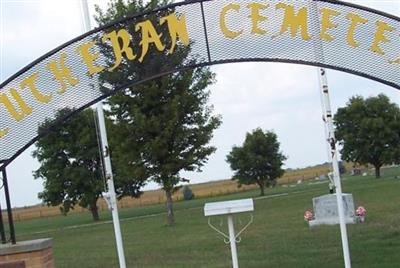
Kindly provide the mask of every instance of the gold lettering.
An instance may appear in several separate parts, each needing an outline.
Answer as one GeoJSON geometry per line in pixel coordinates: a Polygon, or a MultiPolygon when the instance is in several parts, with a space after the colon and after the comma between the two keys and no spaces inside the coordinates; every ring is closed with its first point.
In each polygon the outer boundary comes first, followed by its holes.
{"type": "Polygon", "coordinates": [[[284,9],[285,11],[283,23],[279,34],[281,35],[289,30],[290,27],[291,37],[295,37],[300,28],[301,30],[301,35],[303,40],[310,40],[311,37],[308,31],[308,24],[307,20],[308,16],[308,11],[306,7],[300,8],[296,16],[294,6],[283,3],[279,3],[276,5],[276,9],[284,9]]]}
{"type": "Polygon", "coordinates": [[[267,4],[268,5],[257,3],[252,3],[247,5],[247,7],[251,10],[251,14],[247,17],[251,19],[252,23],[252,29],[251,33],[254,34],[258,34],[262,35],[266,33],[267,31],[262,29],[258,27],[258,23],[263,21],[267,20],[267,17],[260,15],[260,10],[268,8],[269,5],[267,4]]]}
{"type": "Polygon", "coordinates": [[[91,41],[86,43],[85,43],[78,47],[76,50],[81,56],[84,62],[88,68],[88,71],[90,75],[96,74],[104,70],[104,67],[94,65],[95,60],[98,59],[99,55],[100,55],[98,52],[94,53],[90,53],[90,49],[94,47],[95,43],[96,42],[91,41]]]}
{"type": "Polygon", "coordinates": [[[386,23],[382,21],[377,21],[376,24],[376,30],[374,40],[370,48],[371,51],[378,54],[382,55],[386,54],[384,52],[379,46],[380,43],[388,43],[391,41],[385,35],[385,33],[386,31],[391,32],[395,29],[394,28],[386,23]]]}
{"type": "Polygon", "coordinates": [[[321,33],[320,35],[322,40],[331,41],[332,41],[336,38],[332,36],[328,33],[329,28],[330,29],[337,28],[338,26],[339,25],[331,21],[331,18],[337,16],[341,14],[340,12],[327,8],[322,8],[321,11],[322,18],[321,19],[321,33]]]}
{"type": "Polygon", "coordinates": [[[394,60],[389,60],[387,61],[391,64],[400,64],[400,57],[394,60]]]}
{"type": "Polygon", "coordinates": [[[389,63],[394,64],[400,64],[400,58],[397,59],[392,61],[393,60],[389,61],[389,63]]]}
{"type": "Polygon", "coordinates": [[[22,81],[20,84],[21,89],[28,87],[30,90],[35,99],[43,103],[48,103],[52,99],[52,95],[51,94],[47,95],[41,93],[37,87],[35,83],[37,80],[39,75],[37,71],[30,76],[22,81]]]}
{"type": "Polygon", "coordinates": [[[171,48],[169,49],[169,53],[173,53],[176,45],[177,38],[179,35],[180,40],[184,45],[188,46],[189,44],[189,38],[186,25],[186,17],[182,14],[178,20],[177,16],[175,14],[171,14],[169,15],[160,19],[160,24],[163,25],[166,21],[167,23],[169,32],[171,39],[171,48]]]}
{"type": "Polygon", "coordinates": [[[9,128],[5,128],[7,129],[0,129],[0,138],[2,138],[6,136],[9,132],[9,128]]]}
{"type": "Polygon", "coordinates": [[[17,110],[12,103],[6,94],[0,94],[0,102],[4,105],[8,112],[16,121],[20,121],[32,113],[32,108],[27,105],[27,104],[22,98],[18,92],[14,89],[10,89],[10,92],[13,98],[18,105],[20,111],[17,111],[17,110]]]}
{"type": "Polygon", "coordinates": [[[165,47],[161,42],[160,37],[163,35],[157,33],[153,25],[150,20],[147,20],[136,24],[135,29],[135,31],[141,31],[142,40],[138,43],[142,46],[142,52],[140,57],[137,61],[142,62],[148,51],[150,42],[151,43],[155,43],[154,44],[159,52],[164,51],[165,47]]]}
{"type": "Polygon", "coordinates": [[[348,13],[350,14],[347,14],[346,18],[351,21],[351,23],[348,29],[347,34],[347,42],[350,46],[354,48],[359,47],[360,43],[355,40],[354,36],[356,29],[358,25],[367,23],[368,21],[369,20],[365,19],[358,15],[353,13],[348,13]]]}
{"type": "Polygon", "coordinates": [[[130,60],[135,60],[136,56],[133,52],[132,48],[128,45],[130,45],[130,36],[128,32],[124,29],[120,29],[118,32],[114,31],[111,32],[105,35],[104,35],[102,39],[103,43],[106,43],[107,40],[110,40],[114,53],[115,57],[115,61],[114,66],[113,66],[107,70],[112,71],[120,65],[122,61],[122,53],[125,53],[126,58],[130,60]]]}
{"type": "Polygon", "coordinates": [[[54,60],[54,61],[49,62],[46,66],[47,70],[52,71],[53,74],[56,80],[58,80],[61,86],[57,91],[60,95],[61,94],[65,92],[67,87],[66,82],[67,82],[72,86],[76,86],[79,82],[79,78],[73,78],[70,70],[65,64],[65,60],[67,56],[67,54],[66,53],[62,53],[60,57],[60,61],[58,62],[54,60]]]}
{"type": "Polygon", "coordinates": [[[241,34],[242,34],[243,31],[241,30],[236,32],[229,29],[226,24],[226,16],[228,12],[229,11],[233,10],[238,12],[240,8],[240,5],[238,4],[229,4],[224,7],[223,7],[221,12],[220,15],[220,26],[221,30],[226,37],[231,38],[235,38],[241,34]]]}
{"type": "Polygon", "coordinates": [[[393,60],[389,60],[388,62],[392,64],[400,64],[400,58],[393,60]]]}

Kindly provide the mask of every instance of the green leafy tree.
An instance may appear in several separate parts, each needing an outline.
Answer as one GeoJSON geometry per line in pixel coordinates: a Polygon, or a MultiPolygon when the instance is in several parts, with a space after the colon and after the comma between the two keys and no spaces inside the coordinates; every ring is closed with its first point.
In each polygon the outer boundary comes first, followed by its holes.
{"type": "MultiPolygon", "coordinates": [[[[89,109],[74,116],[70,121],[58,128],[53,129],[36,143],[36,149],[32,155],[39,160],[40,168],[34,172],[34,177],[44,179],[44,191],[39,193],[39,197],[48,205],[56,206],[62,204],[61,209],[63,214],[67,214],[77,204],[90,210],[94,221],[99,220],[97,201],[101,195],[104,185],[95,129],[93,111],[89,109]]],[[[72,111],[65,109],[59,112],[57,117],[62,117],[72,111]]],[[[53,122],[47,121],[42,125],[41,129],[45,129],[53,122]]]]}
{"type": "MultiPolygon", "coordinates": [[[[53,127],[48,134],[41,138],[36,144],[36,148],[32,155],[39,160],[40,166],[34,173],[34,178],[40,178],[44,180],[44,190],[37,195],[48,205],[56,206],[61,205],[61,211],[65,215],[77,205],[90,209],[94,221],[98,221],[99,217],[97,201],[102,195],[104,188],[103,174],[97,139],[93,110],[87,109],[75,115],[69,120],[57,128],[53,127]]],[[[126,177],[119,175],[120,180],[115,181],[117,194],[120,196],[128,195],[136,197],[141,194],[140,187],[143,186],[143,182],[130,180],[128,185],[125,181],[121,179],[126,177]]],[[[57,113],[57,118],[62,118],[73,111],[67,109],[63,109],[57,113]]],[[[47,121],[40,127],[40,131],[46,130],[55,121],[47,121]]]]}
{"type": "MultiPolygon", "coordinates": [[[[113,135],[112,148],[117,170],[127,175],[138,176],[160,184],[166,195],[167,222],[171,225],[175,223],[172,194],[179,189],[179,183],[189,181],[180,175],[180,171],[198,171],[206,162],[210,154],[217,149],[207,145],[211,139],[213,131],[221,124],[220,117],[212,115],[212,107],[207,104],[209,99],[209,91],[205,89],[215,81],[215,75],[207,68],[203,67],[164,76],[122,91],[109,98],[108,102],[109,108],[108,114],[113,120],[116,130],[113,135]]],[[[162,73],[164,67],[169,65],[178,66],[194,59],[189,58],[190,47],[178,43],[175,50],[172,54],[167,51],[161,53],[151,45],[143,63],[124,61],[115,72],[109,72],[102,75],[100,79],[116,87],[124,83],[128,73],[135,81],[152,75],[162,73]]],[[[107,10],[103,11],[98,8],[96,19],[100,26],[119,18],[155,8],[166,3],[161,1],[151,1],[146,4],[140,1],[121,1],[117,0],[111,2],[107,10]]],[[[158,29],[163,43],[170,47],[169,35],[165,25],[158,29]]],[[[151,20],[154,25],[161,25],[158,20],[162,12],[170,14],[171,10],[159,11],[155,16],[148,15],[146,18],[151,20]]],[[[112,62],[113,57],[109,47],[104,46],[101,50],[107,61],[112,62]]],[[[141,51],[137,44],[132,44],[133,51],[141,51]]],[[[131,31],[131,35],[136,37],[140,40],[139,34],[131,31]]]]}
{"type": "Polygon", "coordinates": [[[283,163],[287,158],[280,151],[280,144],[277,139],[277,135],[271,131],[264,132],[262,129],[258,128],[249,133],[246,134],[246,138],[242,146],[234,146],[231,151],[227,156],[227,161],[234,172],[233,180],[237,180],[239,185],[245,185],[256,184],[260,187],[261,195],[264,195],[264,188],[276,184],[276,179],[280,177],[284,174],[284,170],[282,168],[283,163]]]}
{"type": "Polygon", "coordinates": [[[336,127],[335,135],[339,143],[342,147],[341,152],[343,160],[349,161],[361,164],[372,164],[375,168],[376,179],[380,177],[380,168],[385,164],[389,164],[395,162],[400,140],[399,134],[400,120],[400,109],[395,103],[391,103],[387,96],[381,94],[375,97],[364,98],[360,96],[351,97],[345,108],[339,108],[334,118],[334,123],[336,127]]]}

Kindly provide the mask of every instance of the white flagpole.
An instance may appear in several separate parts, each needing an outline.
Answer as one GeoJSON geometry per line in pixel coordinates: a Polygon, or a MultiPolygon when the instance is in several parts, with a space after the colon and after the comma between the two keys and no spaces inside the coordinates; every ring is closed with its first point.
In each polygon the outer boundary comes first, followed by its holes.
{"type": "Polygon", "coordinates": [[[236,237],[235,232],[233,219],[233,215],[232,214],[228,214],[228,220],[229,238],[231,251],[232,259],[232,267],[235,268],[239,268],[237,251],[236,242],[236,237]]]}
{"type": "MultiPolygon", "coordinates": [[[[100,135],[102,150],[101,149],[104,164],[106,180],[107,180],[108,192],[106,197],[105,195],[105,199],[108,199],[108,203],[109,207],[112,212],[113,223],[118,255],[120,268],[126,268],[126,265],[124,253],[123,243],[118,212],[117,202],[115,190],[114,185],[112,169],[111,163],[111,159],[109,153],[109,149],[107,135],[103,110],[103,104],[100,100],[96,106],[98,125],[100,135]]],[[[89,13],[87,0],[81,0],[84,20],[85,27],[85,31],[90,31],[91,29],[89,13]]]]}
{"type": "Polygon", "coordinates": [[[341,234],[342,246],[344,258],[345,268],[351,268],[351,264],[349,248],[348,241],[347,229],[345,221],[344,209],[343,202],[341,184],[341,180],[339,170],[337,154],[336,141],[334,134],[333,121],[328,86],[326,71],[324,68],[318,68],[318,72],[322,98],[323,102],[323,115],[324,115],[327,132],[327,136],[326,138],[329,145],[328,153],[330,154],[332,162],[333,169],[334,181],[336,189],[336,195],[338,208],[340,228],[341,234]]]}
{"type": "MultiPolygon", "coordinates": [[[[333,178],[336,190],[336,196],[338,209],[342,246],[345,268],[351,268],[350,253],[349,251],[348,238],[345,220],[341,184],[341,180],[339,170],[337,154],[336,141],[334,133],[333,122],[328,86],[326,71],[324,68],[317,68],[318,72],[320,87],[323,114],[325,121],[325,133],[328,144],[327,151],[328,149],[329,158],[332,162],[333,178]]],[[[314,38],[314,50],[315,56],[320,62],[324,62],[323,47],[319,38],[321,32],[319,19],[319,11],[316,1],[312,1],[312,6],[311,15],[316,21],[315,25],[312,29],[314,38]]]]}
{"type": "MultiPolygon", "coordinates": [[[[328,176],[329,184],[329,188],[330,192],[334,191],[333,171],[331,163],[332,163],[332,157],[330,147],[331,149],[329,142],[327,142],[326,145],[327,155],[329,170],[328,176]]],[[[329,135],[328,134],[328,129],[326,111],[324,103],[324,98],[321,82],[319,82],[321,90],[320,91],[320,98],[322,110],[323,115],[322,118],[324,126],[324,132],[326,140],[328,140],[329,135]]]]}

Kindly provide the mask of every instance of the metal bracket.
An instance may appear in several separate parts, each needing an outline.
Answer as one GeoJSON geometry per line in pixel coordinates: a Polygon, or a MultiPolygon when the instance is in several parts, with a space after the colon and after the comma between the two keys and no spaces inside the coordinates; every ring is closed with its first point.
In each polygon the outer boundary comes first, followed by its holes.
{"type": "Polygon", "coordinates": [[[250,214],[250,219],[248,223],[236,234],[235,238],[237,243],[240,243],[241,239],[240,234],[241,236],[241,233],[251,225],[253,221],[253,214],[250,214]]]}
{"type": "MultiPolygon", "coordinates": [[[[253,220],[253,214],[250,214],[250,219],[248,223],[235,235],[235,239],[236,243],[240,243],[241,242],[241,238],[240,235],[252,224],[253,220]]],[[[211,217],[209,217],[208,220],[208,224],[211,228],[224,237],[224,243],[228,244],[230,243],[229,236],[220,230],[211,223],[211,217]]]]}
{"type": "Polygon", "coordinates": [[[213,225],[212,225],[211,221],[211,217],[209,217],[208,220],[208,225],[214,230],[218,233],[222,235],[224,238],[224,242],[226,243],[230,243],[229,242],[229,236],[224,233],[217,228],[213,225]],[[227,239],[228,239],[228,240],[225,240],[227,239]],[[228,241],[228,242],[227,242],[225,241],[228,241]]]}

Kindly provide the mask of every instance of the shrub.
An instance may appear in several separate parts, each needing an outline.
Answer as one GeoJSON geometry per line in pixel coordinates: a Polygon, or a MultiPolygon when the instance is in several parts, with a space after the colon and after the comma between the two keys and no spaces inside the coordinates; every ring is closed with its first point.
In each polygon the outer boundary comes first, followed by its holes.
{"type": "Polygon", "coordinates": [[[188,185],[185,185],[182,190],[183,194],[184,201],[185,200],[190,200],[194,199],[195,196],[191,189],[188,185]]]}

